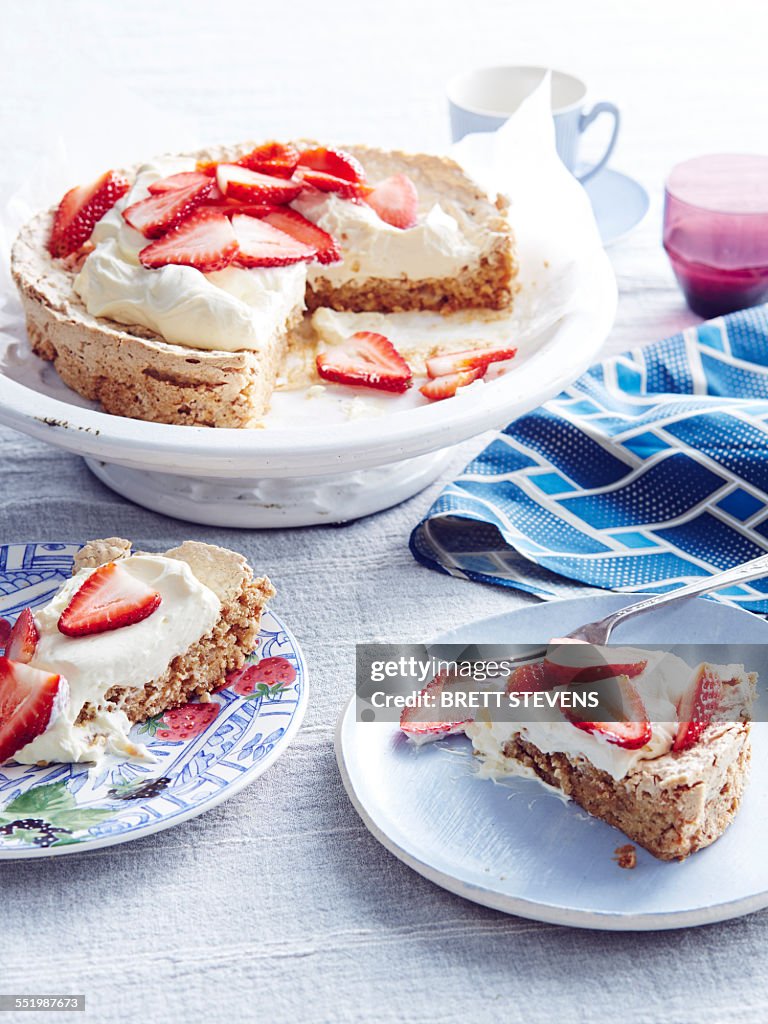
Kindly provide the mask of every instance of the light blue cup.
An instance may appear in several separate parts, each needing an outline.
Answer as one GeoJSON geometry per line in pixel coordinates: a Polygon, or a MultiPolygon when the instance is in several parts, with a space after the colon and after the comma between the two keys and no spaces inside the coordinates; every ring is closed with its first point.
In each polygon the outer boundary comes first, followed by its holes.
{"type": "MultiPolygon", "coordinates": [[[[585,111],[586,86],[579,78],[559,71],[552,71],[552,105],[557,151],[566,167],[582,182],[588,181],[606,165],[616,144],[620,122],[619,110],[611,102],[600,102],[585,111]],[[613,122],[611,137],[601,160],[584,170],[578,164],[578,153],[581,135],[603,113],[611,115],[613,122]]],[[[530,66],[495,66],[461,73],[450,81],[447,89],[450,112],[452,138],[455,143],[469,133],[493,131],[499,128],[542,81],[548,69],[530,66]]]]}

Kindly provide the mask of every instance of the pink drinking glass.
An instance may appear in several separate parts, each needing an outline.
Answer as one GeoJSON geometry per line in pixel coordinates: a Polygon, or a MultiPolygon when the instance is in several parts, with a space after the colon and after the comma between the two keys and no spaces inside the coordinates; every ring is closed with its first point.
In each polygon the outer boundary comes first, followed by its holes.
{"type": "Polygon", "coordinates": [[[663,242],[679,284],[692,311],[707,319],[768,301],[768,157],[742,154],[722,154],[693,158],[674,167],[666,183],[663,242]]]}

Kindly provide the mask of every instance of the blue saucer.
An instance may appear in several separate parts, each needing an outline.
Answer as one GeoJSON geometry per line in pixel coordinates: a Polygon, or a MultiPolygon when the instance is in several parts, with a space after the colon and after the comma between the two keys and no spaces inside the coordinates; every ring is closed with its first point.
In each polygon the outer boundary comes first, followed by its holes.
{"type": "Polygon", "coordinates": [[[648,211],[650,201],[647,191],[636,181],[623,173],[610,169],[604,169],[585,183],[584,187],[590,199],[603,243],[606,248],[628,235],[644,218],[648,211]]]}

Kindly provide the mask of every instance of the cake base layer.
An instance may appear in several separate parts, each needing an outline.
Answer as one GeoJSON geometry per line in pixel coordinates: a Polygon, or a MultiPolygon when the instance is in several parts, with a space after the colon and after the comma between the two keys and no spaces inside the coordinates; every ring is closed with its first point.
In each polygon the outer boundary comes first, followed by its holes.
{"type": "Polygon", "coordinates": [[[473,308],[504,310],[511,306],[514,294],[518,287],[514,280],[517,270],[510,247],[505,247],[482,258],[476,268],[465,270],[455,278],[445,279],[434,278],[413,281],[406,279],[367,279],[361,282],[349,281],[340,285],[334,285],[322,277],[316,278],[306,291],[306,306],[311,311],[324,306],[338,311],[361,312],[400,312],[418,310],[448,313],[473,308]]]}
{"type": "Polygon", "coordinates": [[[503,754],[533,771],[543,782],[560,790],[592,815],[618,828],[634,842],[662,860],[682,859],[713,842],[722,835],[737,813],[747,778],[751,755],[748,721],[721,727],[721,732],[690,751],[667,755],[632,771],[620,780],[582,760],[573,760],[564,754],[544,752],[518,734],[505,744],[503,754]]]}

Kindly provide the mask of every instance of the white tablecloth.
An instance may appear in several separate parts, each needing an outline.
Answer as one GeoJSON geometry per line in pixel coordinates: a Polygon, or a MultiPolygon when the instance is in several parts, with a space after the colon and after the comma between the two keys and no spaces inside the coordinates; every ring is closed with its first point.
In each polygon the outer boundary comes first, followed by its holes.
{"type": "MultiPolygon", "coordinates": [[[[189,536],[237,547],[278,585],[277,608],[303,644],[312,672],[312,700],[304,727],[288,753],[258,782],[218,809],[164,834],[92,854],[0,866],[0,992],[85,992],[92,1021],[445,1021],[559,1021],[708,1022],[761,1020],[768,996],[768,914],[682,933],[616,934],[572,931],[513,918],[464,902],[417,876],[379,846],[362,825],[343,792],[332,749],[335,720],[353,685],[353,643],[374,637],[420,640],[465,621],[510,609],[525,598],[510,592],[457,581],[417,566],[406,547],[410,530],[439,490],[439,485],[384,514],[343,527],[255,533],[209,529],[183,524],[130,505],[100,485],[77,458],[0,429],[0,541],[77,539],[119,534],[162,548],[189,536]]],[[[1,187],[6,194],[38,171],[55,131],[86,130],[108,150],[94,172],[111,163],[116,138],[141,135],[141,118],[126,116],[136,97],[193,126],[201,138],[310,135],[430,148],[448,141],[443,83],[455,70],[476,64],[549,62],[589,77],[595,96],[619,102],[625,122],[613,166],[633,173],[650,189],[655,204],[645,225],[611,253],[622,294],[611,351],[663,336],[690,322],[660,247],[660,193],[664,172],[679,158],[709,149],[765,150],[768,85],[764,61],[765,13],[750,0],[731,0],[727,7],[702,0],[649,0],[641,6],[595,0],[530,3],[390,0],[370,7],[357,0],[291,0],[274,5],[244,0],[116,4],[27,2],[3,8],[0,35],[1,187]],[[111,84],[122,115],[117,128],[91,116],[94,80],[111,84]]],[[[478,438],[456,454],[455,469],[482,443],[478,438]]]]}

